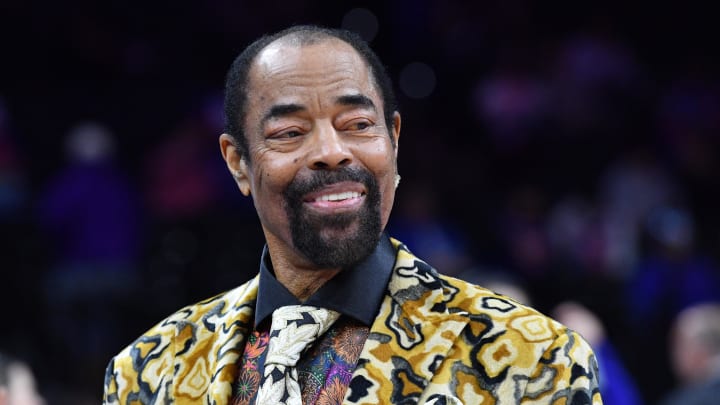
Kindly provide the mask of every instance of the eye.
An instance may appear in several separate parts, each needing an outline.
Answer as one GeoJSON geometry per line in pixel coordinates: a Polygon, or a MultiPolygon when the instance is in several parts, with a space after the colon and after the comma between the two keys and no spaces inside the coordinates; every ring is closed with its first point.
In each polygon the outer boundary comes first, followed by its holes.
{"type": "Polygon", "coordinates": [[[289,138],[293,138],[303,135],[298,131],[294,130],[292,131],[288,131],[284,133],[281,134],[281,137],[289,138]]]}
{"type": "Polygon", "coordinates": [[[373,123],[367,120],[363,119],[364,120],[356,120],[351,122],[346,126],[346,130],[353,131],[362,131],[369,128],[373,125],[373,123]]]}
{"type": "Polygon", "coordinates": [[[277,132],[268,136],[268,139],[289,139],[298,137],[304,134],[300,130],[294,129],[287,129],[289,130],[281,131],[277,132]]]}

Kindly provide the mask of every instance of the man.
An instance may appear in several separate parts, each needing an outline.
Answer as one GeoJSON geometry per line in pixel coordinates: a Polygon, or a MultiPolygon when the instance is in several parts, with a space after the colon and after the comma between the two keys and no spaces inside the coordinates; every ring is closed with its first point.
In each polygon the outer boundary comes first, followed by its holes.
{"type": "Polygon", "coordinates": [[[679,384],[677,388],[665,397],[661,403],[665,405],[700,405],[717,403],[720,396],[720,303],[712,302],[706,302],[693,305],[684,309],[677,314],[673,322],[670,339],[670,353],[672,368],[677,377],[679,384]]]}
{"type": "Polygon", "coordinates": [[[236,289],[178,311],[146,333],[112,360],[105,376],[105,403],[262,404],[302,403],[393,404],[561,403],[600,404],[595,357],[584,339],[558,323],[518,303],[477,286],[441,275],[384,233],[399,179],[396,165],[401,121],[386,72],[368,45],[352,33],[302,25],[262,38],[249,46],[233,63],[226,82],[227,133],[220,137],[221,152],[242,193],[253,198],[266,240],[258,276],[236,289]],[[282,341],[304,337],[311,326],[318,339],[301,354],[280,348],[282,341]],[[300,304],[314,310],[279,322],[280,315],[300,304]],[[277,359],[294,358],[284,365],[277,359]]]}

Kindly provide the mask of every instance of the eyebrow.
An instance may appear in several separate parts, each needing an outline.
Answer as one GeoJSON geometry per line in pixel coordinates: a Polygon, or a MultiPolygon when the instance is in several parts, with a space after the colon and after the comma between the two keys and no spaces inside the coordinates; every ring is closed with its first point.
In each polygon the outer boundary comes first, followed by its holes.
{"type": "Polygon", "coordinates": [[[368,108],[376,111],[377,109],[374,103],[371,99],[364,95],[360,94],[356,94],[352,95],[344,95],[336,98],[336,103],[341,105],[348,106],[355,106],[368,108]]]}
{"type": "Polygon", "coordinates": [[[263,116],[260,122],[260,126],[264,126],[266,122],[272,119],[284,116],[290,115],[299,111],[302,111],[306,109],[304,106],[297,104],[277,104],[272,106],[268,112],[263,116]]]}
{"type": "MultiPolygon", "coordinates": [[[[264,126],[269,121],[273,119],[293,114],[297,112],[306,110],[305,106],[298,104],[291,103],[287,104],[277,104],[272,106],[267,113],[264,114],[259,125],[264,126]]],[[[336,104],[347,106],[355,106],[368,108],[377,111],[375,104],[369,97],[360,94],[338,96],[335,100],[336,104]]]]}

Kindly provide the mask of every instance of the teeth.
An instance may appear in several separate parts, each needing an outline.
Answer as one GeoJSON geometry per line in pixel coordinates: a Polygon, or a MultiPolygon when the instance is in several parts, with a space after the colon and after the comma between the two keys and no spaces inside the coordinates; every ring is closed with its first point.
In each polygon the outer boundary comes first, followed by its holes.
{"type": "Polygon", "coordinates": [[[317,201],[339,201],[352,198],[360,198],[360,192],[343,192],[339,193],[324,195],[315,200],[317,201]]]}

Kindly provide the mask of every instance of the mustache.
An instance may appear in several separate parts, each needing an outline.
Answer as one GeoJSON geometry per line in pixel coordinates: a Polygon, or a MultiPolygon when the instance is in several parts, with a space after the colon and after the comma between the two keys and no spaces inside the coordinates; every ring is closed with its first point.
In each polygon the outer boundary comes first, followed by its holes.
{"type": "Polygon", "coordinates": [[[289,184],[284,193],[287,202],[299,202],[303,195],[320,189],[328,185],[345,181],[358,182],[364,184],[368,192],[374,189],[376,182],[373,176],[366,170],[359,168],[344,167],[339,169],[330,171],[324,170],[315,171],[309,178],[296,178],[289,184]]]}

